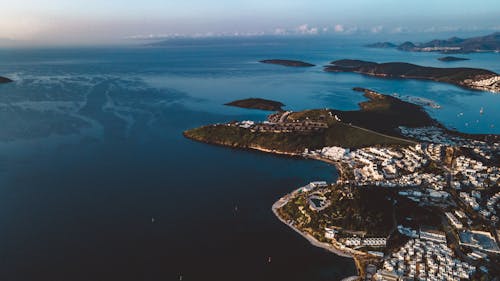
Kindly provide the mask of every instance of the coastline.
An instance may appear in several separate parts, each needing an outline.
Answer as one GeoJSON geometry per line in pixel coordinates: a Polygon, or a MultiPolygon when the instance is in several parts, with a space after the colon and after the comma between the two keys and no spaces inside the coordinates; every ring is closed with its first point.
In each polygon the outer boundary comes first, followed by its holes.
{"type": "MultiPolygon", "coordinates": [[[[299,191],[303,187],[299,187],[291,192],[284,195],[273,204],[271,209],[275,216],[283,223],[307,240],[311,244],[316,247],[321,248],[340,257],[352,258],[358,275],[350,276],[344,278],[341,280],[349,280],[347,281],[357,280],[363,276],[364,269],[362,268],[360,263],[357,258],[363,256],[367,256],[366,253],[347,248],[341,248],[335,245],[336,241],[335,239],[332,243],[327,243],[321,242],[309,234],[302,231],[286,221],[278,214],[278,209],[284,206],[293,195],[299,191]]],[[[337,181],[342,180],[343,168],[338,163],[338,162],[320,157],[306,157],[297,154],[294,156],[299,156],[305,159],[312,159],[327,163],[334,166],[338,172],[339,176],[337,181]]],[[[264,149],[253,148],[253,149],[270,153],[274,152],[264,149]]],[[[282,151],[281,154],[285,154],[282,151]]]]}
{"type": "MultiPolygon", "coordinates": [[[[285,145],[279,145],[274,142],[265,142],[277,140],[273,138],[264,138],[270,135],[258,135],[255,139],[247,133],[243,133],[237,129],[226,129],[220,124],[216,124],[185,131],[183,136],[196,141],[238,149],[251,150],[304,159],[312,159],[326,163],[335,167],[338,173],[336,185],[351,184],[348,180],[354,172],[349,165],[340,161],[335,161],[336,157],[327,158],[318,153],[308,153],[308,148],[303,145],[289,145],[299,141],[305,142],[310,141],[313,145],[313,150],[319,144],[328,144],[311,138],[286,139],[285,145]],[[214,131],[210,126],[215,126],[214,131]]],[[[311,245],[323,249],[340,257],[352,258],[357,272],[357,276],[348,276],[342,280],[354,280],[365,276],[369,265],[380,260],[379,252],[375,253],[359,251],[356,247],[350,248],[353,244],[344,244],[339,242],[338,235],[334,235],[323,237],[323,227],[334,228],[338,228],[331,222],[316,223],[313,228],[308,223],[302,224],[303,220],[295,220],[291,213],[296,213],[298,209],[291,210],[288,206],[296,207],[295,198],[302,196],[310,196],[309,191],[313,191],[315,185],[311,184],[311,186],[299,187],[287,193],[273,203],[271,208],[274,214],[279,220],[308,241],[311,245]]],[[[371,118],[379,122],[382,118],[388,125],[384,129],[400,128],[401,124],[410,128],[418,128],[435,127],[451,133],[445,126],[430,117],[423,109],[423,105],[405,101],[362,88],[353,88],[357,91],[364,91],[370,102],[360,103],[361,111],[372,112],[382,108],[394,109],[393,115],[384,115],[380,118],[371,118]],[[408,116],[422,118],[412,123],[394,121],[408,116]]],[[[348,127],[372,134],[353,134],[359,138],[376,135],[384,138],[362,142],[364,146],[375,145],[393,146],[395,139],[398,146],[415,145],[419,143],[412,135],[398,134],[404,137],[388,135],[367,129],[359,125],[351,125],[350,120],[357,121],[356,117],[340,115],[348,127]]],[[[328,120],[323,112],[311,110],[298,117],[316,119],[328,120]]],[[[357,147],[351,142],[343,138],[340,145],[334,144],[332,146],[357,147]],[[346,143],[353,145],[342,145],[346,143]]],[[[367,117],[380,117],[380,114],[364,114],[360,120],[367,120],[367,117]]],[[[310,222],[311,218],[300,206],[299,209],[310,222]]],[[[235,127],[240,124],[235,121],[225,125],[235,127]]],[[[374,123],[358,121],[363,125],[372,125],[374,123]]],[[[331,110],[329,115],[333,120],[333,114],[331,110]]],[[[335,120],[341,121],[335,114],[335,120]]],[[[282,130],[275,130],[279,134],[282,130]]],[[[394,215],[392,221],[396,223],[394,215]]],[[[282,141],[284,138],[276,138],[282,141]]],[[[343,235],[340,240],[344,241],[343,235]]],[[[415,155],[415,159],[420,159],[415,155]]],[[[384,247],[387,239],[385,238],[384,247]]],[[[299,118],[291,120],[300,120],[299,118]]]]}
{"type": "MultiPolygon", "coordinates": [[[[341,249],[335,246],[331,243],[324,243],[319,241],[308,233],[303,232],[291,224],[287,222],[279,215],[277,210],[288,202],[288,198],[302,188],[300,187],[284,195],[273,204],[271,209],[275,216],[284,224],[293,230],[308,241],[314,246],[325,250],[338,256],[353,259],[354,264],[358,275],[350,276],[344,278],[341,280],[358,280],[362,274],[363,269],[359,267],[359,263],[356,259],[356,255],[365,256],[365,253],[350,249],[341,249]]],[[[263,148],[259,146],[250,146],[243,148],[244,150],[257,151],[277,155],[292,157],[299,157],[303,159],[311,159],[327,163],[335,167],[339,176],[338,180],[342,180],[343,169],[337,162],[326,158],[310,156],[306,157],[300,153],[287,152],[263,148]]],[[[202,141],[209,144],[228,147],[227,145],[219,143],[214,143],[202,141]]],[[[192,138],[185,135],[188,139],[199,141],[198,139],[192,138]]],[[[242,149],[241,147],[231,146],[230,147],[242,149]]]]}
{"type": "MultiPolygon", "coordinates": [[[[356,255],[365,256],[365,253],[349,249],[341,249],[329,243],[324,243],[319,241],[308,233],[303,232],[291,224],[285,221],[278,213],[278,209],[288,202],[288,198],[291,196],[301,188],[297,188],[291,192],[284,195],[272,205],[272,211],[279,220],[304,238],[312,245],[326,250],[341,257],[352,258],[358,274],[355,279],[354,276],[347,277],[341,280],[357,280],[363,271],[363,269],[359,267],[359,264],[356,260],[356,255]]],[[[338,172],[340,181],[342,178],[343,168],[339,166],[337,162],[335,161],[319,157],[304,157],[302,154],[275,150],[263,148],[259,146],[249,146],[244,149],[268,153],[270,154],[294,157],[299,157],[305,159],[311,159],[327,163],[334,166],[338,172]]],[[[225,146],[222,143],[217,145],[225,146]]]]}
{"type": "MultiPolygon", "coordinates": [[[[293,192],[291,193],[286,195],[279,200],[273,204],[272,209],[273,212],[280,221],[292,229],[306,239],[313,245],[317,247],[322,248],[339,256],[349,258],[354,258],[354,255],[352,254],[337,248],[329,244],[321,242],[317,240],[312,236],[299,230],[299,229],[295,227],[291,224],[287,222],[282,218],[279,215],[277,211],[282,205],[279,204],[282,203],[282,199],[292,194],[293,192]]],[[[294,192],[297,191],[296,189],[294,192]]]]}
{"type": "Polygon", "coordinates": [[[326,72],[339,73],[345,72],[350,73],[355,73],[371,77],[390,79],[406,79],[425,80],[450,84],[470,90],[484,91],[495,93],[499,93],[500,89],[499,85],[500,77],[497,73],[489,70],[477,68],[458,67],[454,68],[448,67],[432,67],[400,62],[395,62],[379,63],[368,61],[344,59],[331,62],[330,65],[326,65],[323,70],[326,72]]]}

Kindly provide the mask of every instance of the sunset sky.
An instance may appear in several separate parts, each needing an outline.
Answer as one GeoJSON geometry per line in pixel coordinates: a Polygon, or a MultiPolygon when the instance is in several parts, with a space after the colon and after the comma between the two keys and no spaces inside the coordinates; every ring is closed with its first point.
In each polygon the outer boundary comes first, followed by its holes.
{"type": "Polygon", "coordinates": [[[485,30],[490,32],[500,30],[500,0],[461,1],[451,0],[430,1],[372,0],[356,0],[344,1],[322,0],[311,1],[301,0],[259,0],[245,1],[223,0],[185,0],[181,1],[163,0],[145,0],[141,1],[121,0],[54,0],[48,1],[30,0],[2,1],[0,13],[0,42],[17,42],[27,44],[65,44],[74,43],[101,44],[123,42],[127,39],[154,38],[173,36],[254,35],[261,34],[307,34],[312,35],[327,34],[387,33],[485,30]]]}

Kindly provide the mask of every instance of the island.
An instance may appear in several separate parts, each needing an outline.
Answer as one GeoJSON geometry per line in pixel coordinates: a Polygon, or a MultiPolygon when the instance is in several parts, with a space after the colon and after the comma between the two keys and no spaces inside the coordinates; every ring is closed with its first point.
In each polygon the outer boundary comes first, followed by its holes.
{"type": "Polygon", "coordinates": [[[283,103],[271,100],[264,99],[258,98],[250,98],[246,99],[238,100],[228,103],[225,104],[225,105],[238,107],[250,109],[257,109],[271,111],[282,111],[283,103]]]}
{"type": "Polygon", "coordinates": [[[446,57],[442,57],[438,58],[439,61],[448,62],[459,61],[470,60],[467,58],[458,57],[450,56],[444,56],[446,57]]]}
{"type": "Polygon", "coordinates": [[[365,47],[374,48],[394,48],[398,46],[394,44],[389,42],[375,42],[377,43],[369,44],[365,45],[365,47]]]}
{"type": "Polygon", "coordinates": [[[205,126],[185,131],[184,136],[192,140],[235,148],[259,150],[265,152],[314,159],[334,165],[340,174],[336,182],[314,181],[285,195],[273,204],[272,210],[279,220],[301,235],[313,245],[355,260],[359,278],[366,280],[399,280],[415,278],[442,280],[468,279],[489,280],[500,274],[500,250],[498,246],[500,187],[500,135],[468,135],[449,130],[428,115],[421,106],[367,89],[356,87],[368,99],[360,104],[360,109],[351,111],[328,109],[315,109],[296,112],[281,111],[270,114],[266,122],[240,121],[205,126]]]}
{"type": "Polygon", "coordinates": [[[500,52],[500,32],[496,32],[485,36],[480,36],[464,39],[456,37],[452,37],[444,40],[440,39],[436,39],[425,43],[415,43],[408,41],[398,45],[389,42],[377,43],[366,45],[367,47],[384,48],[388,48],[395,47],[399,50],[417,52],[430,52],[453,53],[462,53],[485,52],[500,52]]]}
{"type": "Polygon", "coordinates": [[[5,83],[14,82],[10,79],[5,77],[1,77],[0,75],[0,83],[5,83]]]}
{"type": "Polygon", "coordinates": [[[386,78],[419,79],[429,80],[453,84],[464,88],[494,92],[500,92],[500,75],[492,71],[483,69],[459,67],[455,68],[443,68],[422,66],[408,63],[399,62],[379,63],[367,61],[346,59],[331,62],[330,65],[325,66],[324,70],[328,72],[349,72],[358,73],[371,76],[386,78]]]}
{"type": "Polygon", "coordinates": [[[272,59],[265,59],[267,60],[262,60],[258,62],[268,64],[273,64],[285,66],[294,67],[312,67],[316,65],[310,63],[296,60],[273,59],[272,59]]]}

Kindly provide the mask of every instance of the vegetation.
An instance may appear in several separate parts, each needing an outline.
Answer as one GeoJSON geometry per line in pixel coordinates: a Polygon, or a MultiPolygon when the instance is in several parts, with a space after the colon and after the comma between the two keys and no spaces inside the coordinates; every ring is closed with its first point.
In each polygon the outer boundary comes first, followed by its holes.
{"type": "Polygon", "coordinates": [[[234,125],[227,124],[223,125],[211,125],[189,130],[183,133],[186,137],[203,142],[241,148],[258,148],[293,153],[300,153],[307,149],[318,149],[328,146],[339,146],[349,148],[357,148],[378,145],[406,145],[411,142],[403,139],[390,137],[382,134],[394,135],[400,137],[395,129],[400,126],[428,126],[436,123],[420,106],[406,102],[390,96],[380,94],[361,88],[355,88],[359,91],[364,91],[369,100],[360,104],[361,110],[353,111],[328,110],[324,109],[308,110],[293,113],[288,116],[287,122],[292,122],[308,120],[322,121],[328,123],[328,128],[320,131],[279,133],[267,132],[257,132],[234,125]]]}
{"type": "Polygon", "coordinates": [[[428,226],[437,228],[441,228],[441,218],[438,214],[442,213],[433,209],[429,207],[422,207],[417,203],[407,198],[408,197],[398,196],[397,199],[397,204],[395,205],[396,213],[395,211],[397,223],[405,226],[409,226],[414,229],[417,229],[421,226],[428,226]]]}
{"type": "Polygon", "coordinates": [[[345,59],[331,62],[331,65],[325,67],[325,71],[330,72],[354,72],[372,76],[376,76],[390,78],[423,79],[454,84],[460,86],[467,87],[469,86],[464,82],[469,79],[482,79],[498,75],[496,73],[485,69],[469,68],[448,68],[428,67],[407,63],[398,62],[382,63],[378,63],[366,61],[345,59]]]}
{"type": "Polygon", "coordinates": [[[405,145],[410,142],[391,138],[370,131],[357,128],[337,121],[337,123],[330,125],[328,129],[320,132],[297,132],[283,133],[261,132],[253,132],[249,129],[241,128],[237,126],[227,125],[211,125],[185,131],[184,135],[189,138],[199,141],[233,147],[246,148],[258,148],[293,153],[300,153],[307,149],[319,149],[326,146],[339,146],[353,148],[365,147],[374,145],[383,144],[405,145]]]}
{"type": "Polygon", "coordinates": [[[225,105],[238,107],[250,109],[256,109],[272,111],[281,111],[283,106],[285,105],[280,102],[271,100],[270,100],[258,98],[247,98],[249,99],[238,100],[228,103],[225,104],[225,105]]]}
{"type": "Polygon", "coordinates": [[[341,228],[345,231],[351,231],[363,233],[369,236],[384,236],[388,235],[393,226],[392,213],[393,215],[392,202],[389,196],[389,191],[379,188],[352,188],[351,190],[335,185],[326,188],[325,195],[333,203],[328,207],[320,212],[310,210],[306,199],[309,194],[303,193],[289,201],[281,210],[280,213],[285,220],[292,220],[299,224],[299,228],[309,228],[322,235],[324,227],[329,227],[333,226],[341,228]]]}
{"type": "Polygon", "coordinates": [[[372,130],[392,135],[399,135],[396,129],[400,126],[413,127],[422,127],[426,126],[437,125],[437,122],[433,119],[418,105],[403,101],[391,96],[379,94],[370,90],[361,88],[355,88],[353,90],[365,92],[364,96],[370,100],[359,103],[361,110],[349,111],[331,110],[332,114],[337,115],[344,123],[351,123],[357,126],[368,128],[372,130]]]}

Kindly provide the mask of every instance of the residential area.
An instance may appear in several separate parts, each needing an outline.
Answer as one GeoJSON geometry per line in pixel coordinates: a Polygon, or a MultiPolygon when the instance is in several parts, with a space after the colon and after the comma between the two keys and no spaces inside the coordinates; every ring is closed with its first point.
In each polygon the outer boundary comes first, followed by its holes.
{"type": "MultiPolygon", "coordinates": [[[[498,273],[500,257],[499,239],[500,183],[499,157],[500,147],[498,143],[471,139],[452,135],[439,128],[400,128],[403,134],[419,141],[415,145],[369,147],[354,149],[331,147],[313,150],[306,149],[302,156],[334,162],[341,174],[335,185],[321,184],[311,184],[299,190],[301,195],[290,196],[289,200],[303,195],[310,207],[302,214],[307,214],[309,226],[317,218],[322,226],[310,233],[320,235],[319,241],[325,240],[336,248],[368,262],[363,263],[364,280],[454,280],[473,279],[498,273]],[[371,190],[382,189],[395,207],[405,198],[421,209],[430,213],[438,223],[432,226],[421,225],[419,215],[400,218],[404,214],[395,214],[393,227],[386,219],[387,235],[378,236],[369,230],[347,229],[333,223],[325,225],[321,216],[337,217],[326,213],[336,209],[330,205],[342,205],[344,200],[356,200],[355,190],[371,190]]],[[[290,222],[300,229],[300,223],[290,222]]]]}

